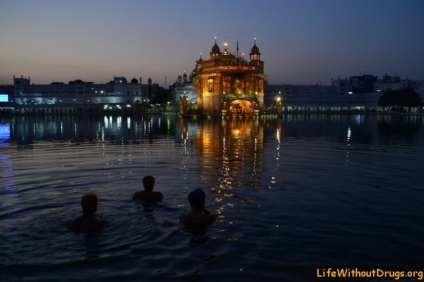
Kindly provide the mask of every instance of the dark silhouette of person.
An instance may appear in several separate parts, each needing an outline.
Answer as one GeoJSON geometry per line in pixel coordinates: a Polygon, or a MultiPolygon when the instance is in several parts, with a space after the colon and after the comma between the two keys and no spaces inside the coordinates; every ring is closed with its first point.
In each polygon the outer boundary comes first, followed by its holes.
{"type": "Polygon", "coordinates": [[[160,192],[154,191],[153,190],[155,183],[155,178],[150,175],[146,175],[142,180],[142,181],[144,189],[145,190],[136,192],[133,195],[133,200],[138,200],[143,201],[147,203],[153,203],[162,201],[164,195],[160,192]]]}
{"type": "Polygon", "coordinates": [[[191,207],[190,211],[186,213],[182,213],[179,218],[181,222],[185,223],[189,227],[194,228],[198,228],[205,227],[211,224],[215,221],[216,217],[214,214],[210,214],[204,207],[205,203],[205,192],[200,188],[198,188],[189,193],[188,198],[191,207]]]}
{"type": "Polygon", "coordinates": [[[96,232],[102,230],[104,226],[104,223],[102,219],[98,218],[95,214],[97,210],[97,206],[98,200],[96,194],[84,194],[81,199],[81,206],[83,210],[83,214],[80,216],[68,222],[67,225],[68,229],[74,232],[96,232]]]}

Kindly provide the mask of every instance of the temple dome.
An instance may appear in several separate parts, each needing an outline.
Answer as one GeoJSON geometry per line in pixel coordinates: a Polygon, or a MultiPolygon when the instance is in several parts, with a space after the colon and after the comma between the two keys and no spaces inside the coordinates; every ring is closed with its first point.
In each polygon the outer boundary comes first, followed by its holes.
{"type": "Polygon", "coordinates": [[[212,48],[211,52],[214,53],[220,53],[220,49],[216,42],[215,42],[214,46],[212,48]]]}
{"type": "Polygon", "coordinates": [[[254,54],[259,54],[259,49],[256,45],[256,43],[254,43],[254,45],[251,49],[251,53],[254,54]]]}

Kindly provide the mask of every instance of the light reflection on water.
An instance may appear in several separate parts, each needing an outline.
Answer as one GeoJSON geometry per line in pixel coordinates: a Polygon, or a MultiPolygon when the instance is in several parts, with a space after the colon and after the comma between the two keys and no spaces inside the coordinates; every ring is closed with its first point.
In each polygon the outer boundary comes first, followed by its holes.
{"type": "Polygon", "coordinates": [[[402,116],[300,114],[271,119],[186,120],[171,116],[131,117],[88,117],[82,116],[0,118],[0,159],[1,163],[0,210],[0,280],[59,280],[66,276],[73,280],[83,280],[93,276],[102,280],[170,279],[192,277],[208,280],[235,278],[246,281],[260,279],[291,281],[315,281],[316,269],[332,267],[362,268],[417,269],[423,265],[424,206],[423,175],[423,116],[402,116]],[[200,186],[207,192],[207,209],[217,213],[219,219],[203,234],[192,234],[178,223],[178,215],[187,208],[187,193],[200,186]],[[99,200],[98,214],[106,220],[106,228],[97,236],[73,235],[66,230],[64,222],[80,214],[79,201],[81,195],[89,191],[97,193],[99,200]],[[156,189],[166,195],[163,203],[147,207],[131,201],[132,194],[141,187],[140,179],[148,173],[156,177],[156,189]]]}

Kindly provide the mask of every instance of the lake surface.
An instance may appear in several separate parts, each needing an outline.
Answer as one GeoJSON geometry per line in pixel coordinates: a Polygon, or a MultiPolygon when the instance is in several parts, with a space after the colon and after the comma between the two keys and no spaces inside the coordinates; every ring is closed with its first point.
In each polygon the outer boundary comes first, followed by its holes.
{"type": "Polygon", "coordinates": [[[205,281],[330,281],[337,279],[323,277],[328,269],[391,270],[392,277],[356,278],[352,281],[379,281],[390,280],[398,271],[419,270],[424,271],[424,116],[370,115],[292,114],[278,118],[185,120],[175,116],[125,117],[54,116],[38,117],[0,117],[0,281],[7,281],[170,281],[175,279],[205,281]],[[200,235],[187,230],[178,220],[179,214],[189,209],[187,194],[199,186],[207,193],[206,208],[217,215],[217,221],[200,235]],[[95,192],[99,199],[98,213],[106,222],[104,230],[98,234],[73,234],[66,229],[66,222],[81,214],[80,199],[85,192],[95,192]],[[149,173],[156,177],[155,190],[164,193],[164,202],[148,206],[132,201],[132,194],[142,189],[141,178],[149,173]]]}

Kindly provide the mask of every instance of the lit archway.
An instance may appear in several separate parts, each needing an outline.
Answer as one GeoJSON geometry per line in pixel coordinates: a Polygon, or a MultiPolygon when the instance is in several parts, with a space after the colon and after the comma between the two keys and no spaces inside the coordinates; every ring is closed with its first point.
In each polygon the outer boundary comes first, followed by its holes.
{"type": "Polygon", "coordinates": [[[252,102],[248,100],[234,100],[229,103],[228,110],[228,114],[232,116],[251,116],[254,114],[254,110],[252,102]]]}

